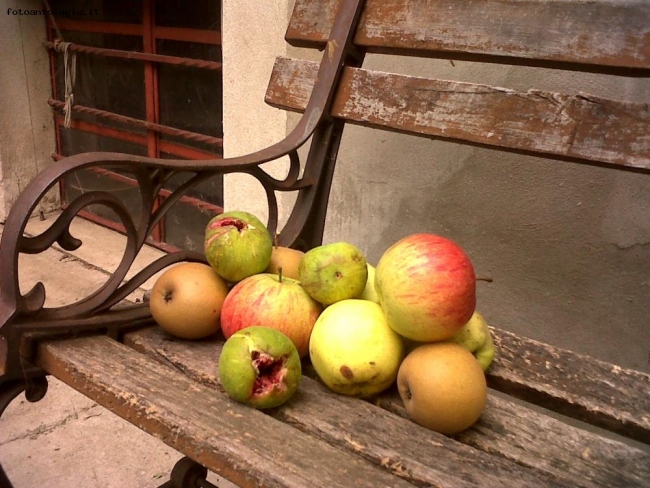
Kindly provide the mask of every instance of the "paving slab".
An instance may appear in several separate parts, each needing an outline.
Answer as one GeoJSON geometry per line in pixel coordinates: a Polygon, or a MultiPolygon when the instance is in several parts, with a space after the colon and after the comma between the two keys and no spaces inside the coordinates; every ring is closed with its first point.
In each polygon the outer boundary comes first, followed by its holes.
{"type": "MultiPolygon", "coordinates": [[[[51,488],[155,488],[167,481],[171,470],[181,454],[57,380],[50,377],[48,391],[44,399],[36,403],[29,403],[22,395],[11,403],[0,419],[0,460],[15,488],[30,488],[36,486],[51,488]]],[[[70,226],[72,235],[82,240],[84,244],[74,252],[65,251],[56,245],[39,255],[21,256],[19,263],[21,291],[26,292],[39,280],[46,286],[46,306],[59,306],[75,302],[101,286],[119,264],[126,242],[125,236],[77,217],[70,226]]],[[[127,278],[165,253],[147,245],[139,255],[127,278]]],[[[58,214],[49,214],[44,221],[36,218],[29,222],[26,231],[28,235],[37,235],[51,225],[58,214]]],[[[138,299],[153,286],[156,275],[130,296],[132,300],[138,299]]],[[[217,486],[225,488],[237,488],[232,484],[210,472],[208,479],[217,486]]]]}

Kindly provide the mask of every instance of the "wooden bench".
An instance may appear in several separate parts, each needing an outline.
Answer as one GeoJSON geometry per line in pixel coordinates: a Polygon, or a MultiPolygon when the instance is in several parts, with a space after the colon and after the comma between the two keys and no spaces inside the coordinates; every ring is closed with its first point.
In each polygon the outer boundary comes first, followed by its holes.
{"type": "MultiPolygon", "coordinates": [[[[268,194],[270,231],[278,230],[277,191],[298,191],[296,205],[280,235],[282,244],[307,249],[322,242],[329,191],[342,130],[347,123],[517,152],[550,156],[562,164],[587,163],[618,170],[650,172],[649,105],[542,91],[518,92],[501,88],[372,71],[362,67],[365,52],[479,61],[648,77],[650,73],[650,4],[642,1],[456,0],[296,0],[286,37],[291,45],[324,50],[321,63],[283,58],[276,61],[266,98],[271,105],[304,113],[293,132],[278,144],[248,156],[212,161],[171,161],[108,153],[91,153],[65,158],[36,178],[23,192],[7,220],[0,247],[0,332],[3,338],[0,412],[22,391],[31,402],[45,395],[50,374],[187,456],[165,486],[207,486],[202,466],[244,487],[550,486],[650,487],[650,376],[493,328],[497,355],[487,375],[491,391],[486,410],[475,426],[456,436],[441,436],[409,421],[394,388],[369,402],[334,394],[321,385],[307,364],[299,392],[287,405],[263,413],[233,402],[220,390],[216,366],[223,337],[193,343],[174,339],[152,324],[146,302],[124,306],[124,299],[151,275],[177,261],[204,261],[202,254],[189,252],[171,253],[125,282],[124,278],[155,223],[189,187],[216,173],[247,172],[260,180],[268,194]],[[19,293],[18,256],[43,252],[55,243],[70,251],[82,245],[67,229],[76,212],[90,203],[112,207],[126,228],[128,241],[121,264],[100,291],[74,304],[58,309],[43,308],[45,288],[38,285],[24,296],[19,293]],[[142,208],[127,208],[109,194],[90,192],[71,202],[49,230],[31,239],[23,236],[26,222],[47,189],[78,167],[115,165],[132,172],[141,187],[142,208]],[[157,209],[153,201],[165,180],[181,170],[196,174],[157,209]],[[292,167],[284,181],[273,179],[259,165],[289,154],[292,167]],[[307,160],[301,162],[298,149],[311,138],[307,160]]],[[[0,486],[11,485],[0,471],[0,486]]]]}

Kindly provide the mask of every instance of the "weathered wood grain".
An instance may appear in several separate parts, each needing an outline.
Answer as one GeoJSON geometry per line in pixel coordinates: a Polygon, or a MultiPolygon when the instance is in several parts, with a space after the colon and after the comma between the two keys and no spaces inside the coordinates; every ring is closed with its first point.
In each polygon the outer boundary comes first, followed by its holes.
{"type": "Polygon", "coordinates": [[[637,371],[620,367],[577,353],[518,336],[500,329],[493,329],[496,351],[496,357],[488,372],[488,381],[491,387],[539,405],[645,443],[650,445],[650,375],[637,371]]]}
{"type": "MultiPolygon", "coordinates": [[[[489,474],[477,479],[477,473],[488,473],[500,477],[512,466],[495,461],[493,457],[484,457],[447,438],[421,428],[409,421],[401,422],[372,405],[331,393],[318,383],[305,378],[296,401],[273,412],[275,417],[340,447],[350,450],[392,470],[418,485],[432,479],[459,487],[460,482],[445,475],[448,466],[462,465],[469,456],[473,460],[471,465],[451,469],[455,476],[473,480],[482,486],[489,486],[495,481],[489,474]]],[[[645,480],[650,479],[650,455],[632,447],[568,425],[562,422],[506,400],[491,396],[488,405],[480,421],[471,429],[457,438],[484,451],[542,471],[558,479],[552,483],[559,484],[563,478],[573,486],[592,486],[613,487],[644,486],[645,480]]],[[[127,335],[128,344],[165,362],[170,362],[198,381],[215,386],[218,382],[213,361],[213,347],[219,348],[219,342],[206,346],[174,340],[155,327],[127,335]]],[[[393,392],[379,397],[377,404],[406,418],[400,398],[393,392]]],[[[529,483],[527,476],[514,473],[505,475],[529,483]]]]}
{"type": "MultiPolygon", "coordinates": [[[[650,455],[643,451],[568,425],[551,417],[534,412],[530,409],[494,395],[490,395],[485,411],[478,422],[468,430],[454,436],[457,440],[489,452],[495,452],[518,463],[531,466],[571,480],[578,486],[590,485],[615,488],[647,487],[650,480],[650,455]]],[[[407,419],[407,414],[397,393],[380,397],[377,404],[407,419]]]]}
{"type": "MultiPolygon", "coordinates": [[[[354,43],[374,52],[409,54],[440,53],[459,58],[475,55],[500,56],[599,65],[650,68],[650,3],[641,0],[402,0],[367,0],[354,43]]],[[[286,36],[289,42],[298,46],[322,46],[328,38],[340,0],[297,0],[286,36]]]]}
{"type": "MultiPolygon", "coordinates": [[[[650,120],[650,104],[608,100],[584,94],[570,95],[540,91],[521,92],[492,86],[431,79],[353,68],[345,68],[331,111],[332,115],[356,124],[419,135],[473,143],[529,153],[596,162],[650,170],[650,138],[647,131],[650,120]]],[[[317,71],[317,63],[278,57],[265,99],[271,106],[302,112],[307,103],[317,71]]]]}
{"type": "Polygon", "coordinates": [[[324,487],[341,486],[374,488],[378,486],[403,487],[413,486],[357,457],[348,455],[263,413],[231,401],[225,393],[203,385],[174,369],[106,337],[88,337],[40,344],[37,364],[77,390],[198,462],[242,487],[324,487]]]}

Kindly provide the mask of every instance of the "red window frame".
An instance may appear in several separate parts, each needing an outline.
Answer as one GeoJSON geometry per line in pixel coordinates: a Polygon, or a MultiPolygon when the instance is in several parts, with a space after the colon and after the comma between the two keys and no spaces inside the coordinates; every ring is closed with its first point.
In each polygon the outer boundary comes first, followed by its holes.
{"type": "MultiPolygon", "coordinates": [[[[52,97],[47,103],[55,109],[55,134],[57,151],[51,158],[58,160],[66,156],[62,155],[61,131],[65,130],[64,125],[62,94],[58,93],[56,80],[57,56],[61,55],[56,49],[60,31],[76,31],[94,33],[139,36],[143,38],[143,53],[74,45],[68,46],[70,50],[90,55],[118,57],[144,63],[144,73],[146,120],[141,120],[90,107],[74,106],[70,127],[81,131],[121,140],[146,147],[148,157],[159,158],[163,152],[184,159],[222,159],[223,140],[219,138],[166,126],[160,124],[159,83],[159,63],[189,66],[199,69],[221,70],[221,63],[212,61],[163,55],[156,53],[156,41],[160,39],[191,42],[221,46],[221,31],[177,27],[157,26],[155,20],[154,0],[143,0],[142,24],[80,20],[54,16],[47,18],[47,47],[50,53],[50,66],[52,86],[52,97]],[[146,135],[84,121],[74,119],[74,112],[85,112],[102,117],[112,118],[131,126],[146,129],[146,135]],[[204,150],[160,139],[161,132],[214,145],[215,151],[204,150]]],[[[177,250],[178,247],[165,243],[165,221],[163,218],[154,230],[151,241],[153,245],[166,250],[177,250]]],[[[222,207],[185,195],[180,201],[215,214],[223,212],[222,207]]],[[[79,215],[118,231],[124,231],[123,225],[87,211],[81,211],[79,215]]],[[[136,186],[135,180],[108,170],[96,169],[99,174],[136,186]]],[[[156,206],[170,193],[162,190],[156,206]]],[[[65,202],[65,189],[60,185],[62,201],[65,202]]]]}

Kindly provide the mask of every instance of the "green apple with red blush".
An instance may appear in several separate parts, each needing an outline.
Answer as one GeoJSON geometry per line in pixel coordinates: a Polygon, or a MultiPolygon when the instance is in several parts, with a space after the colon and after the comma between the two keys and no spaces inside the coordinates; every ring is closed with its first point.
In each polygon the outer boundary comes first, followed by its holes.
{"type": "Polygon", "coordinates": [[[247,277],[264,271],[270,263],[273,244],[271,236],[265,225],[256,217],[248,212],[238,211],[233,211],[220,214],[211,219],[206,226],[204,248],[207,260],[210,265],[222,278],[230,282],[236,283],[247,277]]]}
{"type": "Polygon", "coordinates": [[[375,272],[375,288],[380,304],[386,315],[389,324],[397,333],[410,340],[422,342],[434,342],[448,339],[455,335],[471,318],[476,306],[476,279],[473,266],[468,256],[460,246],[445,237],[428,233],[421,233],[408,236],[394,243],[380,258],[375,272]]]}
{"type": "Polygon", "coordinates": [[[246,278],[238,283],[230,290],[223,303],[221,314],[221,327],[224,337],[228,338],[238,331],[251,326],[261,325],[278,330],[290,338],[298,350],[300,357],[308,355],[309,338],[314,325],[322,310],[322,305],[309,296],[297,280],[283,276],[280,268],[280,275],[268,273],[257,274],[246,278]]]}

